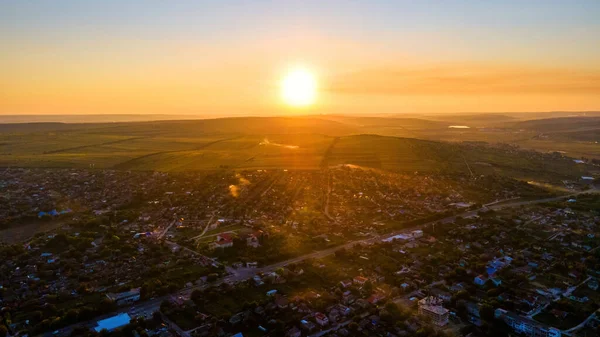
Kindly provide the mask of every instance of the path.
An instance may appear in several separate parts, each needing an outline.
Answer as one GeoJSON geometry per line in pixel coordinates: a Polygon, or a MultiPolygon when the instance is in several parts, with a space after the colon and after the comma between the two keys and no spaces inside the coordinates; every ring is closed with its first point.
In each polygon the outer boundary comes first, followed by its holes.
{"type": "Polygon", "coordinates": [[[335,218],[332,217],[329,212],[330,197],[332,189],[331,185],[332,183],[332,177],[330,173],[328,176],[328,182],[327,189],[326,200],[324,209],[324,213],[326,217],[330,220],[334,222],[336,222],[335,218]]]}
{"type": "Polygon", "coordinates": [[[208,229],[212,223],[214,218],[216,215],[216,213],[213,213],[211,217],[208,221],[208,222],[201,234],[200,234],[196,236],[191,238],[191,240],[196,240],[204,236],[208,229]]]}
{"type": "Polygon", "coordinates": [[[176,223],[177,219],[175,219],[163,230],[164,231],[159,234],[158,239],[162,239],[174,224],[176,223]]]}

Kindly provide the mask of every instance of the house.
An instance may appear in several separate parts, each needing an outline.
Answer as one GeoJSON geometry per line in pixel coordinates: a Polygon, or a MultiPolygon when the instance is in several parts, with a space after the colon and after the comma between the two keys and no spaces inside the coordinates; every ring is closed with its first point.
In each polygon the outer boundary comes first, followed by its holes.
{"type": "Polygon", "coordinates": [[[433,289],[431,289],[430,293],[440,299],[445,302],[450,302],[452,295],[449,293],[445,291],[435,288],[433,289]]]}
{"type": "Polygon", "coordinates": [[[350,280],[342,280],[344,281],[340,281],[341,286],[345,288],[346,288],[352,285],[352,281],[350,280]]]}
{"type": "Polygon", "coordinates": [[[368,302],[374,305],[378,303],[382,300],[385,299],[385,295],[378,293],[373,293],[367,300],[368,302]]]}
{"type": "Polygon", "coordinates": [[[216,241],[212,243],[211,243],[210,247],[211,249],[232,247],[233,245],[233,240],[232,236],[228,233],[222,233],[218,235],[217,234],[216,241]]]}
{"type": "Polygon", "coordinates": [[[246,239],[247,246],[251,247],[256,248],[260,246],[259,240],[257,235],[253,234],[250,234],[246,239]]]}
{"type": "Polygon", "coordinates": [[[300,322],[302,327],[307,330],[310,331],[314,330],[316,326],[313,322],[305,320],[301,320],[300,322]]]}
{"type": "Polygon", "coordinates": [[[353,283],[356,284],[361,285],[361,286],[365,284],[368,280],[368,278],[361,276],[357,276],[353,279],[353,283]]]}
{"type": "Polygon", "coordinates": [[[474,282],[476,285],[483,286],[488,281],[488,277],[484,275],[480,275],[474,278],[474,282]]]}
{"type": "Polygon", "coordinates": [[[267,291],[266,295],[269,296],[273,296],[278,292],[276,291],[278,290],[275,289],[267,291]]]}
{"type": "Polygon", "coordinates": [[[283,309],[288,307],[289,303],[288,299],[286,297],[282,296],[277,296],[275,300],[275,304],[276,304],[278,308],[283,309]]]}
{"type": "Polygon", "coordinates": [[[412,231],[411,235],[415,238],[419,238],[423,236],[423,231],[421,230],[414,230],[416,231],[412,231]]]}
{"type": "Polygon", "coordinates": [[[121,306],[121,305],[130,304],[139,301],[140,297],[140,288],[135,288],[137,289],[131,289],[130,291],[119,293],[109,293],[106,295],[110,300],[114,302],[118,305],[121,306]]]}
{"type": "Polygon", "coordinates": [[[251,269],[257,268],[258,263],[256,262],[247,262],[246,264],[246,268],[253,268],[251,269]]]}
{"type": "Polygon", "coordinates": [[[337,308],[340,313],[341,314],[345,316],[349,315],[351,313],[351,309],[350,308],[345,306],[341,304],[339,304],[338,303],[337,308]]]}
{"type": "Polygon", "coordinates": [[[328,318],[325,314],[318,312],[315,315],[315,319],[318,325],[324,326],[328,324],[329,323],[329,319],[328,318]]]}
{"type": "Polygon", "coordinates": [[[264,283],[260,276],[259,275],[255,275],[253,278],[253,282],[254,281],[256,286],[260,286],[264,285],[264,283]]]}
{"type": "Polygon", "coordinates": [[[246,312],[241,312],[234,315],[233,314],[229,320],[229,323],[234,324],[234,325],[240,323],[245,317],[246,315],[247,317],[246,312]]]}
{"type": "Polygon", "coordinates": [[[301,335],[301,330],[294,326],[294,327],[287,331],[286,335],[284,336],[289,337],[300,337],[301,335]]]}
{"type": "Polygon", "coordinates": [[[591,279],[587,284],[589,288],[593,290],[597,290],[599,286],[599,284],[598,280],[594,279],[591,279]]]}

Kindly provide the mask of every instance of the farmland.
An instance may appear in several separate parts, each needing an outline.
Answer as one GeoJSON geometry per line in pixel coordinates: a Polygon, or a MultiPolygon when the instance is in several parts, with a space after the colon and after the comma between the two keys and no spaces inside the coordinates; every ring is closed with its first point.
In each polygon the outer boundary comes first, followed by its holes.
{"type": "Polygon", "coordinates": [[[537,149],[544,153],[562,151],[568,156],[593,158],[600,153],[598,144],[580,139],[593,139],[596,120],[542,121],[517,122],[512,119],[465,119],[475,125],[494,123],[500,127],[493,129],[448,129],[446,120],[425,120],[413,118],[359,118],[330,116],[321,118],[311,117],[283,118],[231,118],[207,120],[73,124],[51,123],[17,124],[3,124],[0,129],[0,167],[82,168],[161,171],[168,172],[231,169],[262,169],[277,168],[310,170],[345,164],[408,172],[469,172],[473,174],[506,174],[523,179],[575,178],[586,172],[587,168],[555,155],[545,155],[519,151],[518,147],[496,144],[512,144],[525,149],[537,149]],[[568,138],[579,133],[572,131],[587,128],[580,138],[568,138]]]}

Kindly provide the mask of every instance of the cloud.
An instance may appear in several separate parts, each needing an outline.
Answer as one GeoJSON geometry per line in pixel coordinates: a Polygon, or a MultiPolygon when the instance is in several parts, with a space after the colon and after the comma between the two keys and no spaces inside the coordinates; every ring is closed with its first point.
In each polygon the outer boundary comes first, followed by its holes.
{"type": "Polygon", "coordinates": [[[364,95],[485,95],[506,94],[600,94],[600,70],[575,70],[560,68],[544,68],[490,65],[447,65],[438,67],[413,67],[409,68],[397,67],[387,67],[362,70],[333,77],[327,90],[332,93],[339,94],[364,95]]]}

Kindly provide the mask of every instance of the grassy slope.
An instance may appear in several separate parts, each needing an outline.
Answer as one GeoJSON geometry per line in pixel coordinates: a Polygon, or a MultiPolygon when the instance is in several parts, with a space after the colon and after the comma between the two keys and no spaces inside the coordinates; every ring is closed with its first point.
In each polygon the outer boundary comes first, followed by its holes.
{"type": "MultiPolygon", "coordinates": [[[[508,174],[524,178],[554,176],[573,178],[582,174],[582,166],[576,166],[570,161],[536,155],[527,155],[513,151],[466,144],[370,135],[358,135],[364,130],[387,130],[381,133],[395,135],[408,133],[410,137],[451,140],[507,141],[511,139],[525,144],[544,141],[531,137],[535,133],[514,134],[487,132],[475,130],[447,130],[444,123],[408,118],[401,119],[379,118],[335,117],[334,121],[317,118],[259,118],[250,117],[206,120],[73,125],[54,123],[48,127],[30,123],[31,133],[24,124],[13,125],[14,129],[3,125],[0,134],[0,166],[57,167],[88,167],[92,163],[97,168],[174,171],[193,170],[265,168],[316,169],[323,165],[351,164],[388,170],[442,172],[467,172],[467,162],[474,174],[495,173],[508,174]]],[[[572,121],[577,126],[582,121],[572,121]]]]}

